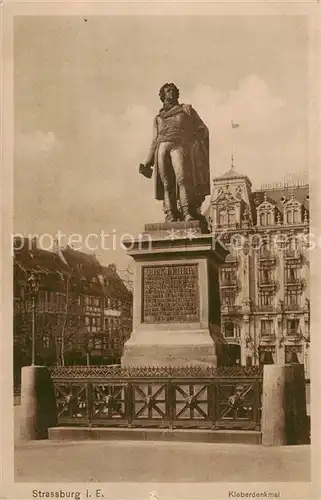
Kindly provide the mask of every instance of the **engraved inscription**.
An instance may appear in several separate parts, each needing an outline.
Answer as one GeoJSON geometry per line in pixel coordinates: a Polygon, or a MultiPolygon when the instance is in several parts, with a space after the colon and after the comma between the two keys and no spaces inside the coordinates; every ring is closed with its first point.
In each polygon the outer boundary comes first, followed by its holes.
{"type": "Polygon", "coordinates": [[[176,265],[149,266],[143,267],[143,296],[142,321],[147,323],[190,322],[199,321],[199,302],[198,279],[198,268],[197,264],[176,265]]]}

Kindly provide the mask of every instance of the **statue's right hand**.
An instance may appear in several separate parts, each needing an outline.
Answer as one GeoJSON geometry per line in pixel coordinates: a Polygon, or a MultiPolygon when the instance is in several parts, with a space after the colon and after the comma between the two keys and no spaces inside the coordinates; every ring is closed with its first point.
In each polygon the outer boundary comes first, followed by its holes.
{"type": "Polygon", "coordinates": [[[141,163],[139,167],[139,173],[140,173],[146,177],[149,178],[153,177],[152,176],[152,169],[150,164],[146,162],[147,163],[141,163]]]}

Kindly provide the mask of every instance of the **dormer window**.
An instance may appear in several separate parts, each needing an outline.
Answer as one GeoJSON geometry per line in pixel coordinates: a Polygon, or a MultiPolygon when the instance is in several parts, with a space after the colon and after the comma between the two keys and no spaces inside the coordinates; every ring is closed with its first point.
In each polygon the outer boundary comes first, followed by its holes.
{"type": "Polygon", "coordinates": [[[273,204],[268,201],[267,196],[265,193],[264,198],[264,202],[260,204],[257,208],[257,217],[258,225],[261,226],[267,226],[274,225],[275,223],[275,208],[273,204]]]}
{"type": "Polygon", "coordinates": [[[260,225],[263,226],[267,226],[272,224],[272,219],[273,219],[272,215],[274,215],[270,212],[260,213],[260,225]]]}
{"type": "Polygon", "coordinates": [[[294,199],[294,196],[292,192],[291,197],[288,201],[284,203],[284,220],[285,220],[287,224],[298,224],[302,223],[302,206],[298,201],[294,199]]]}
{"type": "Polygon", "coordinates": [[[236,220],[236,214],[234,208],[229,208],[231,209],[221,209],[219,212],[219,224],[223,226],[225,225],[234,224],[235,224],[236,220]]]}
{"type": "Polygon", "coordinates": [[[301,218],[299,209],[294,209],[290,210],[287,210],[286,213],[286,220],[288,224],[294,224],[299,223],[301,222],[301,218]]]}

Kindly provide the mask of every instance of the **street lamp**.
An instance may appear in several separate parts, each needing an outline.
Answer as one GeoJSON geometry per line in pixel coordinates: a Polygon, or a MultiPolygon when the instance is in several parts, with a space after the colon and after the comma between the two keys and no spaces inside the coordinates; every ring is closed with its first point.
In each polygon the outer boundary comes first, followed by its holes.
{"type": "Polygon", "coordinates": [[[31,298],[32,316],[32,365],[35,365],[36,349],[36,300],[39,290],[39,278],[36,273],[32,272],[28,279],[28,284],[31,298]]]}

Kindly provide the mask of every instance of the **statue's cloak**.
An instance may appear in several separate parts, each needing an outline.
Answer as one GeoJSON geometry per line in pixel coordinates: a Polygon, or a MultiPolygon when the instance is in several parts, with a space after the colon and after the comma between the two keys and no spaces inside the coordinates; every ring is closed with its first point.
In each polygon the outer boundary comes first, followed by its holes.
{"type": "MultiPolygon", "coordinates": [[[[210,194],[210,176],[209,153],[209,131],[207,127],[196,112],[191,105],[183,104],[179,106],[191,119],[193,131],[193,139],[188,142],[184,147],[189,158],[190,172],[191,179],[195,195],[196,204],[200,206],[206,196],[210,194]]],[[[155,198],[158,200],[164,200],[164,187],[158,171],[157,161],[159,144],[157,140],[157,134],[156,132],[155,149],[154,162],[155,198]]],[[[174,171],[173,172],[173,182],[175,182],[174,171]]]]}

